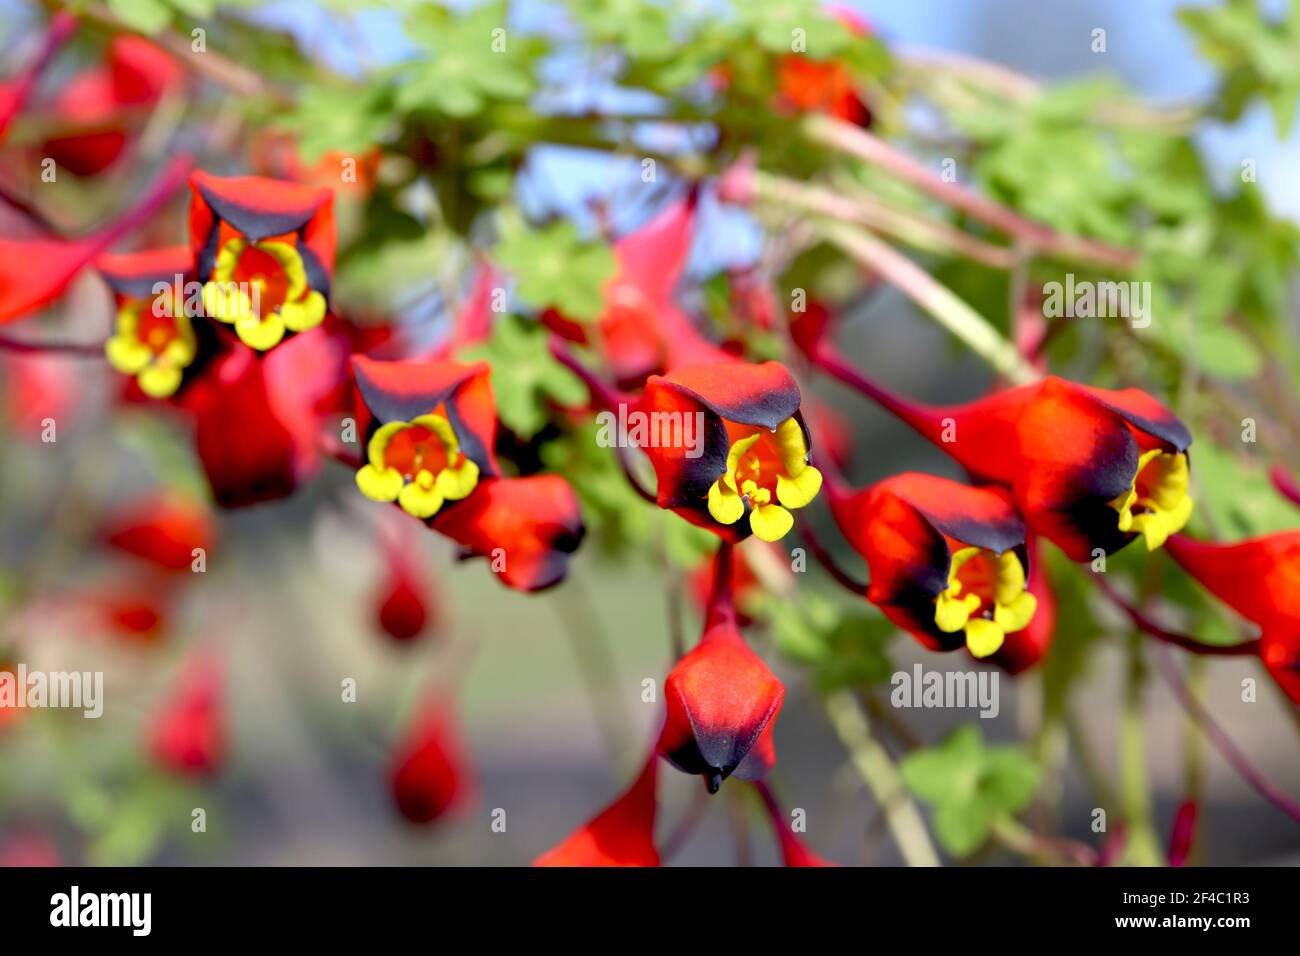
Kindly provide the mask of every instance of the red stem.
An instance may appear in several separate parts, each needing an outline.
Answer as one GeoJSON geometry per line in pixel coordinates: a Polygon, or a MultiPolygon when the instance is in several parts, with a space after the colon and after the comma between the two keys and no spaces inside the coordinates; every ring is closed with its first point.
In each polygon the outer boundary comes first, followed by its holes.
{"type": "Polygon", "coordinates": [[[904,399],[874,382],[845,359],[843,355],[832,346],[822,342],[810,356],[815,365],[835,378],[858,391],[907,424],[928,440],[935,441],[940,410],[934,407],[904,399]]]}
{"type": "Polygon", "coordinates": [[[1278,464],[1270,470],[1270,477],[1276,490],[1295,505],[1300,506],[1300,486],[1291,474],[1278,464]]]}
{"type": "Polygon", "coordinates": [[[800,525],[800,536],[814,556],[835,581],[859,597],[864,597],[868,589],[868,585],[858,580],[840,566],[825,548],[810,527],[810,523],[805,520],[800,525]]]}
{"type": "Polygon", "coordinates": [[[25,341],[0,335],[0,351],[23,353],[63,354],[72,356],[104,358],[104,347],[102,343],[98,344],[59,342],[25,341]]]}
{"type": "Polygon", "coordinates": [[[1258,794],[1300,824],[1300,803],[1283,793],[1253,765],[1189,690],[1176,663],[1166,648],[1157,646],[1155,653],[1162,674],[1180,703],[1188,714],[1231,766],[1258,794]]]}
{"type": "Polygon", "coordinates": [[[715,556],[713,574],[713,583],[708,605],[705,628],[706,632],[720,625],[736,626],[737,620],[734,603],[733,584],[734,545],[729,542],[721,541],[715,556]]]}
{"type": "Polygon", "coordinates": [[[1098,578],[1097,582],[1100,590],[1142,631],[1159,640],[1199,655],[1208,656],[1258,656],[1261,641],[1254,639],[1231,645],[1216,645],[1208,644],[1190,636],[1164,628],[1136,607],[1132,606],[1105,580],[1098,578]]]}
{"type": "Polygon", "coordinates": [[[601,380],[575,357],[569,349],[562,338],[556,335],[551,335],[548,345],[552,355],[563,365],[580,378],[588,388],[594,403],[604,410],[617,413],[620,406],[626,406],[632,404],[634,400],[632,396],[617,389],[601,380]]]}
{"type": "Polygon", "coordinates": [[[194,158],[190,154],[182,153],[172,158],[152,188],[135,207],[94,235],[90,240],[91,256],[95,255],[107,248],[127,233],[148,220],[171,199],[178,189],[183,187],[194,165],[194,158]]]}

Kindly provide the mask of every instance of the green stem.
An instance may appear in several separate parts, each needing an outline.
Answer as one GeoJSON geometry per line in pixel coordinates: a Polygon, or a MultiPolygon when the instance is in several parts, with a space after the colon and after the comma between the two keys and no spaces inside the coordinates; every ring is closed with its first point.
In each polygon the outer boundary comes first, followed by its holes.
{"type": "Polygon", "coordinates": [[[1004,337],[985,318],[958,296],[897,250],[861,229],[845,223],[831,222],[823,225],[821,230],[824,237],[866,268],[871,270],[899,289],[1011,383],[1024,384],[1038,379],[1038,373],[1009,340],[1004,337]]]}
{"type": "Polygon", "coordinates": [[[834,729],[850,755],[853,765],[882,809],[889,829],[906,863],[910,866],[938,867],[941,863],[919,812],[907,793],[899,772],[885,749],[871,734],[867,718],[851,693],[841,690],[830,695],[826,701],[826,709],[834,729]]]}
{"type": "Polygon", "coordinates": [[[1120,797],[1127,833],[1127,855],[1131,863],[1144,866],[1160,866],[1164,860],[1152,824],[1149,792],[1147,788],[1147,758],[1143,706],[1143,693],[1146,671],[1141,651],[1142,645],[1141,633],[1136,631],[1129,638],[1125,687],[1119,727],[1120,783],[1120,797]]]}

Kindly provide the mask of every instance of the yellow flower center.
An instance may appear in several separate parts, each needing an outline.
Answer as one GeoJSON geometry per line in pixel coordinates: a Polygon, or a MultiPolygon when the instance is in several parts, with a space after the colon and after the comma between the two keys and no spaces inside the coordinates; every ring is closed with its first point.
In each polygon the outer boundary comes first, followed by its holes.
{"type": "Polygon", "coordinates": [[[111,366],[121,373],[135,376],[142,391],[151,398],[165,398],[174,394],[182,381],[183,370],[193,362],[198,347],[190,320],[178,306],[170,309],[171,315],[156,315],[151,300],[133,300],[123,305],[116,316],[114,335],[105,343],[105,354],[111,366]]]}
{"type": "Polygon", "coordinates": [[[819,471],[808,463],[808,450],[801,426],[793,417],[784,421],[772,432],[759,430],[734,442],[729,449],[726,470],[711,486],[708,493],[708,511],[720,524],[731,525],[745,514],[745,502],[749,504],[751,529],[762,541],[780,540],[793,527],[793,517],[788,509],[802,508],[813,500],[821,489],[822,477],[819,471]]]}
{"type": "Polygon", "coordinates": [[[964,632],[968,649],[977,658],[988,657],[1000,648],[1007,633],[1019,631],[1029,624],[1036,610],[1036,597],[1025,590],[1025,570],[1015,552],[1010,550],[998,555],[977,547],[966,547],[951,556],[948,588],[935,598],[935,624],[945,633],[964,632]]]}
{"type": "Polygon", "coordinates": [[[1189,468],[1186,453],[1169,454],[1156,448],[1142,454],[1130,489],[1109,503],[1118,513],[1119,531],[1143,534],[1149,552],[1162,546],[1168,537],[1182,529],[1188,521],[1193,508],[1193,501],[1189,493],[1189,468]]]}
{"type": "Polygon", "coordinates": [[[363,494],[375,501],[396,502],[408,513],[423,520],[431,517],[439,511],[445,501],[460,500],[469,495],[477,485],[479,469],[476,463],[460,451],[458,441],[449,421],[438,413],[418,417],[409,422],[392,422],[378,428],[368,444],[368,463],[357,472],[356,482],[363,494]]]}
{"type": "Polygon", "coordinates": [[[287,331],[298,332],[320,325],[326,313],[326,300],[318,290],[310,289],[302,257],[292,244],[273,240],[251,243],[240,236],[227,241],[216,256],[211,276],[203,288],[203,306],[208,316],[233,326],[241,341],[256,350],[266,350],[279,343],[287,331]]]}

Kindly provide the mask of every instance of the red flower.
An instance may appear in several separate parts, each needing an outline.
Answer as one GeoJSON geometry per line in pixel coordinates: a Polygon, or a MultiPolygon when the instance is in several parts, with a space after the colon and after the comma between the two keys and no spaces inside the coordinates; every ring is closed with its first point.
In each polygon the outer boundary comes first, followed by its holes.
{"type": "Polygon", "coordinates": [[[683,200],[669,207],[643,227],[619,240],[614,246],[618,270],[605,289],[605,310],[593,327],[569,320],[550,309],[541,316],[543,323],[568,340],[584,344],[596,342],[620,387],[637,388],[643,383],[647,375],[689,362],[718,361],[723,354],[699,334],[689,319],[672,300],[675,289],[681,279],[690,252],[697,193],[693,191],[683,200]]]}
{"type": "Polygon", "coordinates": [[[158,492],[146,495],[116,509],[105,523],[104,536],[108,544],[166,570],[187,571],[192,570],[196,549],[206,553],[211,549],[215,534],[209,511],[192,500],[174,493],[158,492]]]}
{"type": "MultiPolygon", "coordinates": [[[[836,60],[815,60],[803,54],[792,53],[782,56],[777,68],[778,105],[801,112],[820,112],[863,127],[870,126],[870,111],[858,96],[852,71],[846,64],[836,60]]],[[[827,8],[854,36],[866,36],[871,32],[868,23],[853,10],[827,8]]]]}
{"type": "Polygon", "coordinates": [[[183,70],[173,57],[144,38],[120,34],[110,41],[105,65],[87,70],[71,78],[64,86],[52,105],[52,113],[57,122],[76,128],[76,132],[47,140],[42,147],[44,154],[54,159],[58,165],[81,177],[95,175],[112,165],[122,154],[134,130],[143,126],[149,110],[183,81],[183,70]]]}
{"type": "Polygon", "coordinates": [[[416,719],[409,735],[396,752],[392,776],[392,791],[398,809],[408,821],[418,824],[428,824],[442,816],[466,798],[472,786],[460,745],[450,705],[438,700],[416,719]]]}
{"type": "Polygon", "coordinates": [[[772,732],[784,698],[785,688],[762,660],[747,645],[737,626],[732,595],[731,546],[724,543],[718,552],[713,596],[701,641],[675,665],[665,682],[666,719],[657,744],[658,752],[684,773],[702,775],[710,792],[716,792],[723,781],[734,773],[741,780],[759,780],[776,763],[772,732]]]}
{"type": "Polygon", "coordinates": [[[237,342],[224,354],[213,360],[177,398],[177,403],[193,417],[196,449],[218,506],[229,508],[240,507],[286,496],[319,467],[318,442],[322,419],[346,374],[347,342],[324,328],[301,334],[264,357],[237,342]]]}
{"type": "Polygon", "coordinates": [[[196,171],[190,182],[194,197],[190,214],[190,238],[197,260],[198,279],[203,282],[203,314],[230,325],[245,344],[261,352],[272,348],[289,333],[303,332],[321,325],[326,315],[335,254],[335,228],[331,190],[252,177],[222,178],[196,171]]]}
{"type": "Polygon", "coordinates": [[[658,754],[652,753],[631,787],[606,808],[559,844],[537,858],[533,866],[546,867],[658,867],[660,859],[654,844],[654,832],[657,809],[656,791],[658,754]]]}
{"type": "Polygon", "coordinates": [[[155,759],[166,768],[186,775],[206,775],[216,771],[225,759],[226,744],[221,667],[213,660],[205,656],[195,656],[187,662],[174,691],[155,718],[150,730],[151,750],[155,759]]]}
{"type": "Polygon", "coordinates": [[[833,514],[847,540],[867,561],[872,576],[867,596],[891,620],[932,650],[953,650],[965,645],[976,658],[988,657],[1002,648],[1006,635],[1024,629],[1035,616],[1036,597],[1025,589],[1028,560],[1024,525],[1004,489],[974,488],[931,475],[906,473],[889,478],[853,495],[833,488],[830,499],[833,514]]]}
{"type": "Polygon", "coordinates": [[[740,541],[752,531],[765,541],[779,540],[794,526],[790,511],[809,504],[821,488],[821,473],[809,463],[811,437],[800,413],[801,393],[791,374],[780,364],[730,362],[684,367],[664,376],[651,376],[635,409],[646,427],[639,437],[632,431],[628,437],[650,457],[658,479],[657,503],[730,541],[740,541]]]}
{"type": "Polygon", "coordinates": [[[117,309],[114,333],[104,345],[109,364],[118,371],[134,377],[141,391],[150,398],[167,398],[178,390],[186,373],[199,355],[199,341],[185,299],[185,283],[193,276],[194,256],[187,247],[180,246],[119,255],[104,254],[95,261],[96,267],[113,292],[117,309]]]}
{"type": "Polygon", "coordinates": [[[998,484],[1009,488],[1031,532],[1051,540],[1074,561],[1092,560],[1095,549],[1111,554],[1141,534],[1151,551],[1186,524],[1191,512],[1188,448],[1192,438],[1183,423],[1155,399],[1139,389],[1107,390],[1049,377],[1037,383],[1001,391],[964,405],[937,407],[903,401],[871,382],[822,345],[812,353],[821,367],[872,397],[961,464],[976,482],[998,484]]]}
{"type": "Polygon", "coordinates": [[[1300,531],[1285,531],[1233,544],[1218,544],[1196,541],[1181,535],[1170,538],[1166,546],[1174,559],[1205,588],[1243,617],[1260,627],[1260,655],[1265,667],[1292,701],[1300,705],[1300,531]]]}
{"type": "Polygon", "coordinates": [[[160,640],[166,632],[173,590],[155,577],[146,578],[117,583],[91,594],[87,600],[89,608],[99,619],[103,626],[125,641],[137,644],[148,645],[160,640]]]}
{"type": "Polygon", "coordinates": [[[382,362],[354,355],[353,370],[362,405],[367,446],[366,462],[357,473],[356,482],[363,494],[376,501],[391,502],[466,548],[471,554],[487,557],[502,581],[515,589],[534,591],[557,584],[567,571],[568,556],[575,551],[585,533],[576,497],[567,482],[554,474],[511,479],[501,478],[493,449],[497,423],[487,364],[464,365],[451,362],[382,362]]]}

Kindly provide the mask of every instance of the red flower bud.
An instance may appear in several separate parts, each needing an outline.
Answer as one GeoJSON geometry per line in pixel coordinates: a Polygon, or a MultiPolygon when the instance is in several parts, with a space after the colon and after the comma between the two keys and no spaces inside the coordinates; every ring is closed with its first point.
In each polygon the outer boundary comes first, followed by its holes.
{"type": "Polygon", "coordinates": [[[155,717],[149,730],[150,748],[155,760],[168,769],[187,775],[206,775],[215,772],[224,761],[227,743],[225,730],[221,666],[206,656],[195,656],[188,661],[172,694],[155,717]]]}
{"type": "Polygon", "coordinates": [[[450,705],[444,701],[438,701],[417,718],[409,735],[396,752],[392,777],[392,792],[398,809],[408,821],[418,824],[428,824],[442,816],[466,798],[471,786],[467,765],[462,754],[450,705]]]}
{"type": "Polygon", "coordinates": [[[1300,704],[1300,531],[1285,531],[1233,544],[1217,544],[1197,541],[1181,535],[1170,538],[1167,547],[1174,559],[1205,588],[1243,617],[1260,627],[1260,656],[1267,670],[1293,702],[1300,704]]]}
{"type": "Polygon", "coordinates": [[[772,732],[784,698],[784,687],[759,656],[750,649],[737,628],[731,585],[731,546],[724,544],[718,552],[713,596],[701,641],[675,665],[665,682],[666,719],[657,744],[657,751],[683,772],[702,775],[710,792],[717,792],[723,780],[734,774],[744,780],[758,780],[776,763],[772,732]]]}

